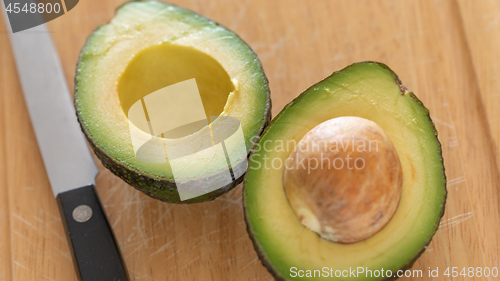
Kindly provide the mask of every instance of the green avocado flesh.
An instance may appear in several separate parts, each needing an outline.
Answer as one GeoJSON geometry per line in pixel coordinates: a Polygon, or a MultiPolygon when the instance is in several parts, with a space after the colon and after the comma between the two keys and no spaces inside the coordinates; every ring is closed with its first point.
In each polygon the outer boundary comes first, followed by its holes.
{"type": "MultiPolygon", "coordinates": [[[[384,64],[372,62],[364,62],[349,66],[309,88],[291,103],[272,121],[252,155],[244,182],[243,199],[248,232],[263,263],[278,280],[324,280],[318,274],[326,267],[328,272],[355,269],[361,267],[371,270],[391,270],[395,274],[398,270],[410,267],[425,249],[437,229],[444,210],[446,195],[446,180],[439,141],[428,111],[413,93],[409,92],[403,87],[395,74],[384,64]],[[283,187],[282,179],[285,160],[294,148],[286,145],[287,141],[298,143],[307,132],[324,121],[341,116],[357,116],[373,121],[381,127],[392,141],[399,155],[403,173],[402,194],[398,208],[390,221],[382,230],[365,240],[351,244],[340,244],[323,239],[314,232],[303,226],[289,205],[283,187]],[[306,277],[307,270],[316,271],[316,277],[306,277]],[[304,269],[300,278],[296,272],[304,269]]],[[[361,274],[357,277],[344,278],[351,280],[380,280],[386,278],[361,274]]]]}
{"type": "MultiPolygon", "coordinates": [[[[194,78],[196,82],[207,119],[211,116],[230,116],[238,119],[241,125],[247,154],[270,120],[270,96],[268,84],[260,62],[251,48],[235,34],[224,27],[198,14],[176,6],[156,1],[133,1],[120,6],[111,22],[101,26],[92,33],[81,51],[75,78],[75,105],[79,122],[94,151],[105,166],[129,184],[153,197],[167,202],[182,203],[200,202],[214,199],[232,188],[242,181],[243,175],[219,189],[186,201],[180,201],[175,181],[206,183],[219,179],[222,172],[228,172],[227,156],[203,157],[195,154],[184,156],[182,170],[174,176],[169,160],[164,157],[163,162],[153,163],[139,160],[136,156],[131,138],[132,124],[128,118],[129,109],[144,97],[162,88],[194,78]]],[[[165,143],[183,149],[199,146],[200,136],[212,130],[208,124],[195,133],[183,137],[167,139],[162,135],[155,136],[155,141],[147,144],[162,149],[165,143]]],[[[234,139],[226,139],[225,146],[229,155],[242,147],[241,142],[235,143],[234,139]]],[[[140,138],[151,138],[149,134],[143,130],[133,127],[140,138]]],[[[215,146],[204,150],[208,156],[215,146]]],[[[217,125],[217,118],[211,126],[217,125]]]]}

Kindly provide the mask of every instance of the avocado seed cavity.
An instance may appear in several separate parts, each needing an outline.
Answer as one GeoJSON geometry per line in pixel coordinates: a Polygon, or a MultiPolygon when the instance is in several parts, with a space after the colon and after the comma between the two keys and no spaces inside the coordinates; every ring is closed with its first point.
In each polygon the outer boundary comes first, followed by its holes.
{"type": "Polygon", "coordinates": [[[357,117],[338,117],[324,122],[314,128],[303,137],[287,159],[283,176],[284,189],[291,207],[303,225],[315,232],[325,239],[340,243],[354,243],[367,239],[382,229],[394,215],[400,200],[402,183],[402,169],[398,154],[393,144],[380,126],[369,120],[357,117]]]}

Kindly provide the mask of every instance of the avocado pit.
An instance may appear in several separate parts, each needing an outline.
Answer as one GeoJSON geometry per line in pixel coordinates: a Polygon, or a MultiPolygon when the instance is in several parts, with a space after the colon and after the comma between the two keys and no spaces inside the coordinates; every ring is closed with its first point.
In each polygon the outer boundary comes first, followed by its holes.
{"type": "Polygon", "coordinates": [[[402,169],[398,154],[392,142],[379,125],[367,119],[356,117],[337,117],[324,122],[314,128],[303,137],[287,159],[283,176],[284,189],[291,207],[303,225],[315,232],[325,239],[340,243],[354,243],[367,239],[379,231],[390,221],[396,210],[400,200],[402,184],[402,169]]]}

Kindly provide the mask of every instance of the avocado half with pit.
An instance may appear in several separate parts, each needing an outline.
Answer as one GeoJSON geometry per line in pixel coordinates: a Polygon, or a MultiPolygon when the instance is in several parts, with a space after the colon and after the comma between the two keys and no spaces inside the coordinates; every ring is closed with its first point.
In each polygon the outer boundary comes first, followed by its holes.
{"type": "Polygon", "coordinates": [[[384,64],[373,62],[361,62],[347,67],[311,87],[285,107],[266,130],[252,155],[244,182],[243,201],[248,233],[263,264],[279,280],[321,280],[327,277],[336,277],[340,280],[373,280],[396,279],[399,271],[411,267],[424,250],[437,230],[444,211],[446,196],[446,181],[440,143],[429,112],[415,95],[404,88],[396,75],[384,64]]]}
{"type": "MultiPolygon", "coordinates": [[[[155,1],[135,1],[124,4],[117,9],[115,17],[107,24],[100,26],[89,36],[85,45],[81,51],[75,78],[75,107],[81,127],[94,151],[105,167],[129,184],[150,196],[167,202],[180,203],[201,202],[211,200],[228,191],[242,181],[244,173],[218,189],[182,202],[175,182],[192,183],[200,185],[209,185],[221,178],[223,172],[226,176],[229,169],[235,169],[224,155],[216,159],[197,154],[187,155],[182,160],[182,170],[174,176],[168,157],[162,161],[142,161],[136,156],[131,137],[131,131],[143,138],[153,137],[156,141],[147,144],[162,151],[164,144],[182,149],[188,146],[197,147],[201,135],[211,131],[219,118],[189,135],[177,138],[168,138],[163,135],[151,136],[149,132],[139,130],[127,117],[132,107],[154,91],[195,78],[206,116],[231,116],[239,121],[244,137],[245,156],[236,164],[246,163],[248,153],[270,120],[270,93],[267,80],[258,57],[245,42],[228,29],[194,12],[172,5],[155,1]]],[[[231,138],[225,140],[225,147],[229,152],[242,146],[231,138]]],[[[214,147],[203,150],[209,152],[214,147]]]]}

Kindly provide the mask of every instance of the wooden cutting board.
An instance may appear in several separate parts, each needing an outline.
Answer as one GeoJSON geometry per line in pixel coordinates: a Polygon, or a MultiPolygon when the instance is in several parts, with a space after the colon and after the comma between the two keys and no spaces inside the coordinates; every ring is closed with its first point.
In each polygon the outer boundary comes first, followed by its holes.
{"type": "MultiPolygon", "coordinates": [[[[475,1],[415,0],[398,1],[266,0],[231,1],[215,0],[176,0],[176,4],[194,10],[226,26],[240,35],[258,54],[270,82],[274,115],[305,89],[332,73],[354,62],[372,60],[385,62],[398,74],[406,87],[415,92],[428,108],[439,132],[448,180],[448,200],[440,228],[427,250],[412,269],[423,269],[424,277],[413,280],[430,280],[427,271],[439,267],[441,276],[432,280],[448,280],[443,274],[446,267],[499,267],[500,245],[500,217],[499,208],[500,190],[500,2],[492,0],[475,1]]],[[[245,230],[241,200],[241,186],[212,202],[193,205],[173,205],[154,200],[128,186],[101,166],[97,181],[97,188],[121,248],[132,280],[272,280],[271,276],[260,263],[245,230]]],[[[52,194],[23,98],[5,26],[1,19],[0,40],[0,280],[55,280],[70,281],[76,278],[56,204],[52,194]]],[[[72,11],[48,24],[59,53],[69,86],[73,87],[74,70],[78,55],[87,35],[98,25],[110,20],[121,1],[82,0],[72,11]]]]}

